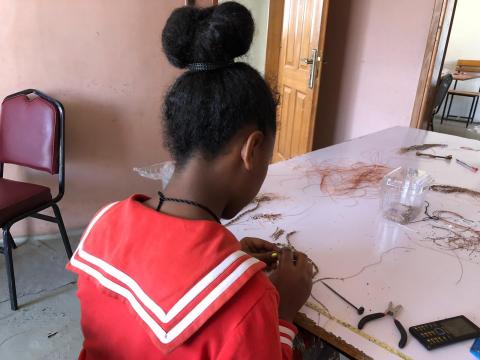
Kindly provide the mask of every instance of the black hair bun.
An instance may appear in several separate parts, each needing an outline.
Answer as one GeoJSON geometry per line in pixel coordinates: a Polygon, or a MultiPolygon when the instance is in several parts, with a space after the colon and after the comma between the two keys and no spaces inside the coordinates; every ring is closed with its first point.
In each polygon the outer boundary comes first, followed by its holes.
{"type": "Polygon", "coordinates": [[[172,65],[183,69],[189,64],[197,62],[208,63],[219,63],[228,62],[247,53],[252,41],[254,30],[254,22],[250,11],[241,4],[234,2],[226,2],[219,5],[206,8],[184,7],[174,10],[168,19],[162,34],[162,45],[168,59],[172,65]]]}

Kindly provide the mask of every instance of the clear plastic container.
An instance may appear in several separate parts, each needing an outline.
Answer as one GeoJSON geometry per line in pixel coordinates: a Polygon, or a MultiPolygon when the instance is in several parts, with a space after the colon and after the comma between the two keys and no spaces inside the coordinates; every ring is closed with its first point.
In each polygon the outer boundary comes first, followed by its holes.
{"type": "Polygon", "coordinates": [[[381,195],[381,209],[384,217],[390,220],[403,224],[411,222],[419,215],[423,208],[426,195],[433,181],[432,177],[424,171],[416,169],[399,167],[387,174],[383,179],[381,195]]]}
{"type": "Polygon", "coordinates": [[[145,177],[154,180],[162,180],[162,187],[164,190],[173,175],[175,168],[175,163],[172,161],[164,161],[166,162],[159,163],[144,167],[136,167],[132,169],[143,177],[145,177]]]}

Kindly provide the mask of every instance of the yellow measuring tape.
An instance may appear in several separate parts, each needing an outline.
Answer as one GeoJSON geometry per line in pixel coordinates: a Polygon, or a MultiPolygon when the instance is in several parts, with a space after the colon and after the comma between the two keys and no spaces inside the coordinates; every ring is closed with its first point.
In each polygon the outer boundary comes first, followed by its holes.
{"type": "Polygon", "coordinates": [[[340,325],[355,333],[373,343],[385,350],[395,355],[404,360],[412,360],[412,358],[403,353],[384,342],[366,333],[354,326],[331,315],[328,311],[316,304],[307,301],[306,306],[329,319],[334,321],[340,325]]]}

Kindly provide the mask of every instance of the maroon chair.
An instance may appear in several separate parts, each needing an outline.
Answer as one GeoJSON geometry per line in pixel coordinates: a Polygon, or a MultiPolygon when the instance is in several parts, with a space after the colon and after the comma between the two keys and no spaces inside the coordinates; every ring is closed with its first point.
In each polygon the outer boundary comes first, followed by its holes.
{"type": "Polygon", "coordinates": [[[13,263],[12,250],[17,247],[10,233],[11,226],[20,220],[31,217],[57,223],[60,231],[68,258],[72,257],[72,251],[60,212],[57,204],[64,195],[65,172],[64,163],[64,109],[61,103],[35,89],[29,89],[7,96],[4,100],[1,107],[0,124],[0,226],[3,230],[3,252],[5,257],[11,306],[12,310],[18,309],[13,263]],[[35,184],[5,179],[3,175],[4,163],[14,164],[58,175],[59,190],[56,196],[52,197],[50,188],[35,184]],[[50,207],[54,210],[54,217],[38,213],[50,207]]]}

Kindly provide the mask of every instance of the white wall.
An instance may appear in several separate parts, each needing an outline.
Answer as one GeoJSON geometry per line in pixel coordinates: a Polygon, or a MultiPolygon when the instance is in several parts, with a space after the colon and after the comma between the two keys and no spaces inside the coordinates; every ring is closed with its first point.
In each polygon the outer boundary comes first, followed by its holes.
{"type": "MultiPolygon", "coordinates": [[[[480,60],[480,23],[479,19],[480,11],[480,0],[458,0],[457,6],[445,60],[444,70],[454,71],[456,63],[458,59],[476,59],[480,60]]],[[[451,113],[455,115],[467,115],[470,109],[471,101],[467,98],[455,97],[452,107],[451,113]]],[[[478,91],[480,86],[480,79],[474,79],[458,83],[457,89],[472,91],[478,91]]],[[[480,109],[476,112],[475,121],[480,121],[480,109]]]]}
{"type": "Polygon", "coordinates": [[[431,0],[404,0],[400,1],[370,0],[332,0],[330,4],[326,41],[324,73],[322,77],[319,104],[319,125],[316,132],[317,138],[314,146],[322,147],[395,126],[409,126],[413,108],[435,1],[431,0]]]}
{"type": "MultiPolygon", "coordinates": [[[[145,0],[140,2],[128,0],[85,1],[81,0],[57,1],[19,0],[0,0],[0,99],[14,92],[28,88],[36,88],[60,100],[66,109],[66,195],[59,204],[67,229],[84,228],[99,208],[113,201],[123,199],[133,193],[155,194],[159,186],[158,182],[142,178],[132,171],[132,167],[156,163],[170,158],[162,145],[161,108],[163,94],[180,72],[169,64],[161,49],[160,36],[165,22],[173,9],[184,4],[183,0],[145,0]]],[[[49,185],[55,194],[56,177],[26,168],[6,165],[5,178],[49,185]]],[[[14,235],[59,233],[55,224],[30,218],[13,227],[14,235]]]]}
{"type": "MultiPolygon", "coordinates": [[[[265,67],[267,36],[268,24],[269,0],[237,0],[235,1],[243,5],[251,11],[255,22],[255,31],[253,41],[250,49],[243,61],[247,62],[256,69],[263,75],[265,67]]],[[[228,0],[220,0],[219,3],[225,2],[228,0]]]]}

